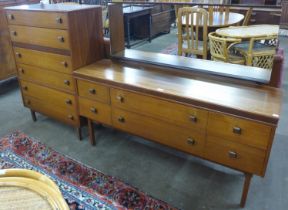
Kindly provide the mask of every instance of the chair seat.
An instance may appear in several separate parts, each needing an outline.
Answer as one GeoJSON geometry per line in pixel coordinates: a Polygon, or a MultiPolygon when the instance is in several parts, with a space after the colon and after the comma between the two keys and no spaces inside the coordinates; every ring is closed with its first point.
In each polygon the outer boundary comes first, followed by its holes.
{"type": "Polygon", "coordinates": [[[228,61],[229,63],[240,64],[244,64],[245,62],[245,60],[243,56],[239,56],[234,54],[229,54],[228,61]]]}
{"type": "MultiPolygon", "coordinates": [[[[256,42],[255,41],[253,48],[253,52],[254,52],[258,53],[256,52],[270,51],[275,50],[275,46],[270,46],[262,43],[256,42]]],[[[249,41],[245,41],[234,45],[233,48],[234,49],[238,51],[240,51],[246,53],[247,53],[249,48],[250,43],[249,41]]]]}

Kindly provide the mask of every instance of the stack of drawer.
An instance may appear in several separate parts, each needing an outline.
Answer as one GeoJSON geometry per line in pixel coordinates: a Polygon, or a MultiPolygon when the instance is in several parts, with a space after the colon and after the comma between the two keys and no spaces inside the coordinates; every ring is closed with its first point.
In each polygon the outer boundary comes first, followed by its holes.
{"type": "Polygon", "coordinates": [[[101,8],[96,6],[66,5],[31,5],[27,7],[8,7],[6,11],[10,34],[14,49],[15,58],[17,65],[19,79],[21,87],[24,105],[30,108],[33,114],[39,112],[52,117],[76,127],[80,127],[80,123],[76,100],[76,87],[75,82],[72,77],[72,71],[102,58],[102,31],[101,8]]]}

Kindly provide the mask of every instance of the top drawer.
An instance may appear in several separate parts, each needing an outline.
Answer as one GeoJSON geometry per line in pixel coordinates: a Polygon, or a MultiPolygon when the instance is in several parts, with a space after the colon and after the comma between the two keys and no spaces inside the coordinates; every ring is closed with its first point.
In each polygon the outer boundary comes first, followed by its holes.
{"type": "Polygon", "coordinates": [[[267,149],[268,144],[269,142],[272,129],[270,126],[256,122],[235,117],[228,116],[223,114],[210,112],[209,115],[207,129],[209,135],[220,137],[225,139],[252,146],[263,149],[267,149]]]}
{"type": "Polygon", "coordinates": [[[67,15],[66,13],[50,12],[29,11],[20,11],[8,10],[6,11],[8,23],[11,24],[18,25],[33,26],[47,28],[67,29],[68,27],[68,20],[67,15]]]}
{"type": "Polygon", "coordinates": [[[177,125],[183,127],[183,126],[192,129],[199,129],[204,130],[207,122],[208,112],[205,110],[183,105],[182,104],[170,102],[152,97],[133,93],[131,92],[114,89],[111,89],[111,101],[112,105],[130,111],[141,113],[141,114],[157,118],[177,125]]]}

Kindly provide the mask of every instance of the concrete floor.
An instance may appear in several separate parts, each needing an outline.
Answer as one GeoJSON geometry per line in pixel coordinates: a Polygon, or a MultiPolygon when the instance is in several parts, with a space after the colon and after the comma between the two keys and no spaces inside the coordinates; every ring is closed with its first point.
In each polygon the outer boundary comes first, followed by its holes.
{"type": "MultiPolygon", "coordinates": [[[[23,107],[19,90],[16,79],[0,84],[0,136],[3,136],[15,130],[20,130],[33,137],[43,142],[56,150],[105,173],[119,178],[124,181],[157,198],[167,202],[174,206],[185,210],[212,209],[240,209],[238,205],[240,200],[244,175],[236,171],[205,161],[187,155],[145,140],[141,138],[129,135],[119,131],[108,128],[96,128],[97,138],[97,144],[94,148],[89,144],[87,134],[81,143],[77,138],[74,130],[70,127],[38,114],[38,122],[32,122],[29,110],[23,107]]],[[[276,134],[267,171],[265,178],[253,177],[245,209],[254,210],[286,210],[288,205],[288,163],[288,120],[288,76],[286,72],[283,90],[286,90],[281,118],[276,134]]],[[[288,39],[281,39],[281,45],[286,51],[288,56],[288,39]]],[[[286,57],[285,70],[287,71],[288,64],[286,57]]],[[[158,43],[155,39],[151,42],[158,43]]],[[[84,135],[88,131],[84,129],[84,135]]]]}

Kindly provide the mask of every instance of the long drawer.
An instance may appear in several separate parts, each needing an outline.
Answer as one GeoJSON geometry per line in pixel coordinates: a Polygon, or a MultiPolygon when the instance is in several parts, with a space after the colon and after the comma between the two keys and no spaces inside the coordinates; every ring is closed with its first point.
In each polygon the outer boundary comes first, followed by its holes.
{"type": "Polygon", "coordinates": [[[107,125],[111,125],[111,106],[100,102],[98,102],[84,98],[79,97],[79,111],[81,116],[84,116],[95,121],[103,123],[107,125]]]}
{"type": "Polygon", "coordinates": [[[35,50],[26,49],[22,48],[14,47],[15,58],[17,63],[19,63],[36,66],[37,67],[43,68],[65,73],[71,73],[72,69],[72,66],[71,57],[69,56],[57,54],[44,52],[35,50]]]}
{"type": "Polygon", "coordinates": [[[31,81],[35,81],[42,84],[55,88],[57,88],[68,91],[72,93],[75,93],[75,87],[74,80],[70,74],[66,74],[53,71],[47,70],[41,68],[23,64],[17,64],[18,70],[18,75],[20,79],[28,80],[31,81]]]}
{"type": "Polygon", "coordinates": [[[166,145],[170,146],[189,153],[198,155],[202,157],[202,154],[205,142],[205,134],[201,132],[192,131],[188,129],[183,128],[158,120],[149,117],[136,114],[115,108],[112,108],[112,122],[114,127],[140,136],[160,143],[166,145]]]}
{"type": "Polygon", "coordinates": [[[111,101],[112,105],[126,110],[135,112],[160,119],[179,126],[183,126],[192,129],[200,129],[204,130],[207,122],[208,112],[205,110],[170,102],[158,99],[153,97],[141,95],[126,91],[115,89],[111,89],[111,101]]]}
{"type": "Polygon", "coordinates": [[[205,158],[231,167],[243,171],[255,174],[262,176],[263,174],[265,157],[266,153],[265,150],[258,149],[240,144],[229,141],[223,140],[223,139],[211,136],[207,136],[207,141],[205,147],[205,158]]]}
{"type": "Polygon", "coordinates": [[[78,115],[76,111],[66,109],[60,106],[55,106],[55,104],[48,103],[45,101],[39,100],[35,98],[25,95],[23,95],[23,99],[24,105],[32,110],[43,114],[61,121],[68,124],[76,126],[80,126],[80,121],[78,115]]]}
{"type": "Polygon", "coordinates": [[[54,109],[54,106],[60,107],[68,111],[68,110],[71,111],[75,112],[76,110],[76,103],[75,96],[70,94],[69,94],[59,91],[46,87],[22,80],[20,81],[23,95],[32,97],[42,101],[45,103],[50,104],[50,110],[54,109]]]}
{"type": "Polygon", "coordinates": [[[261,123],[235,117],[225,115],[220,113],[210,112],[208,121],[207,130],[207,134],[230,140],[236,142],[243,144],[252,146],[263,149],[267,148],[269,142],[272,129],[270,126],[261,123]]]}
{"type": "Polygon", "coordinates": [[[48,12],[28,11],[19,11],[7,10],[7,16],[8,24],[19,25],[33,26],[47,28],[67,29],[68,27],[68,20],[67,15],[66,13],[52,12],[48,12]]]}
{"type": "Polygon", "coordinates": [[[9,28],[11,40],[14,42],[24,43],[27,44],[38,45],[46,47],[69,50],[70,46],[68,31],[64,30],[54,29],[50,29],[31,27],[26,26],[10,25],[9,28]]]}

